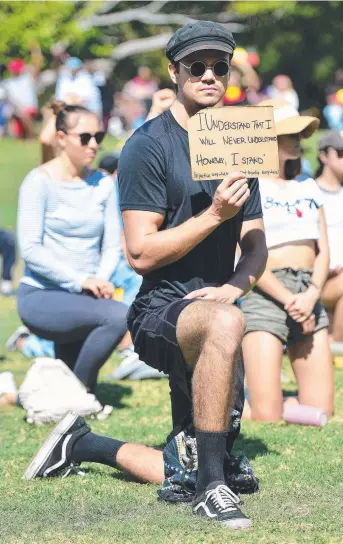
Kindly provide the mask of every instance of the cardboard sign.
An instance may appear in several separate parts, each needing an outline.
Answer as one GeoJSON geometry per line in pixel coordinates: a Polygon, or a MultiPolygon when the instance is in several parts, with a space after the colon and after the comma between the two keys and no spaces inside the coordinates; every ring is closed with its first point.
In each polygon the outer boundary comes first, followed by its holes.
{"type": "Polygon", "coordinates": [[[236,107],[210,108],[200,111],[189,120],[188,127],[192,173],[193,180],[197,181],[223,178],[232,172],[242,172],[248,177],[278,177],[279,171],[278,146],[272,106],[240,106],[236,107]]]}

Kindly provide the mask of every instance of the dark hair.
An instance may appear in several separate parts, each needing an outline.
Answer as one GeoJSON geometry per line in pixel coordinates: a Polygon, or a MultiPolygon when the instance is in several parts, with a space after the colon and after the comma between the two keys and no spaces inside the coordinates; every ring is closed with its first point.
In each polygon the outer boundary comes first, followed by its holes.
{"type": "Polygon", "coordinates": [[[52,110],[54,115],[55,115],[56,117],[60,110],[61,111],[66,107],[66,103],[60,100],[56,100],[54,97],[52,100],[47,103],[47,108],[52,110]]]}
{"type": "Polygon", "coordinates": [[[59,110],[56,116],[56,131],[61,131],[65,132],[68,127],[68,116],[72,113],[89,114],[93,115],[93,113],[88,109],[82,106],[78,105],[68,105],[59,110]]]}
{"type": "MultiPolygon", "coordinates": [[[[320,159],[319,153],[317,157],[319,164],[319,165],[316,171],[315,176],[316,178],[322,175],[324,168],[325,165],[324,164],[320,159]]],[[[322,151],[327,155],[329,147],[324,149],[319,150],[322,151]]]]}
{"type": "Polygon", "coordinates": [[[117,170],[118,166],[119,158],[119,154],[108,154],[103,157],[100,161],[98,167],[103,170],[109,173],[110,174],[112,174],[117,170]]]}
{"type": "MultiPolygon", "coordinates": [[[[172,63],[175,68],[176,72],[179,73],[180,65],[179,61],[172,63]]],[[[174,89],[173,89],[175,92],[177,96],[178,93],[178,84],[172,84],[174,85],[174,89]]]]}
{"type": "Polygon", "coordinates": [[[301,158],[297,158],[299,159],[290,159],[285,161],[285,179],[290,180],[294,179],[300,174],[301,170],[301,158]]]}

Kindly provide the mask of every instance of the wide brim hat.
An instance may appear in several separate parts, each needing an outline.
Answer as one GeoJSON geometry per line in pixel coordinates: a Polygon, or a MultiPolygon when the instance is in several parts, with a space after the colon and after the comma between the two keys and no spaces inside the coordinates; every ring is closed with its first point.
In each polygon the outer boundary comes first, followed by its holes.
{"type": "Polygon", "coordinates": [[[318,118],[310,116],[306,116],[300,115],[298,111],[291,105],[288,102],[270,99],[261,102],[258,106],[273,106],[274,110],[274,118],[277,136],[296,134],[301,134],[301,138],[309,138],[319,127],[320,122],[318,118]]]}

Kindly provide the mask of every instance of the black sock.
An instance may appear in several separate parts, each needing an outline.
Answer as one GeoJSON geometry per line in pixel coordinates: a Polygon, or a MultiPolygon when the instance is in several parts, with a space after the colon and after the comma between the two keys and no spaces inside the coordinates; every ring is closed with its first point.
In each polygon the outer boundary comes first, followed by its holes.
{"type": "Polygon", "coordinates": [[[226,451],[226,447],[228,432],[209,432],[201,431],[196,429],[195,433],[197,441],[198,461],[198,476],[196,493],[199,494],[211,483],[215,481],[220,481],[224,482],[224,459],[226,451]]]}
{"type": "Polygon", "coordinates": [[[94,434],[91,431],[76,441],[72,451],[72,460],[78,463],[85,462],[94,462],[107,465],[112,467],[116,467],[116,457],[119,449],[125,442],[110,438],[94,434]]]}

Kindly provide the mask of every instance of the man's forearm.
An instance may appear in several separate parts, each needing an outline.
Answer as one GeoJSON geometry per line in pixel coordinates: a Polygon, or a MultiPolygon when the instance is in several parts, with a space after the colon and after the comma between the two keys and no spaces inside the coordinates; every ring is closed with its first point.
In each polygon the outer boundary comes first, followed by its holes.
{"type": "Polygon", "coordinates": [[[129,259],[130,264],[136,272],[142,275],[177,261],[187,254],[217,228],[220,224],[220,220],[207,210],[198,216],[193,217],[177,227],[145,235],[144,238],[143,248],[139,255],[135,255],[131,252],[129,259]]]}
{"type": "Polygon", "coordinates": [[[242,254],[238,262],[234,273],[228,282],[228,284],[237,288],[238,298],[244,295],[250,291],[258,281],[264,272],[267,259],[267,251],[262,248],[258,248],[248,252],[242,253],[242,254]]]}

